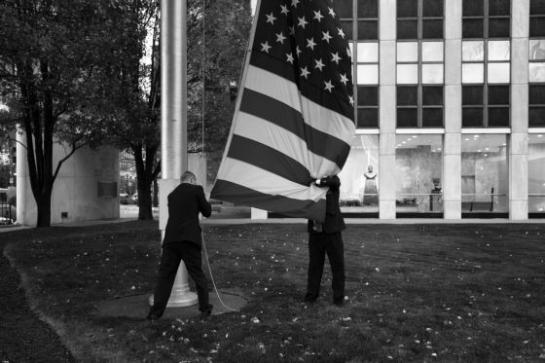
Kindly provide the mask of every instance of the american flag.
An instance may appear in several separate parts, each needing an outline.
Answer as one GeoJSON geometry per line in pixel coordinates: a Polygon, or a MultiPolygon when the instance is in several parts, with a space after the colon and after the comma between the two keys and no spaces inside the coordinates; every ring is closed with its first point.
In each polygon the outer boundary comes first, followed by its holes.
{"type": "Polygon", "coordinates": [[[240,93],[226,150],[211,194],[212,198],[254,207],[290,216],[321,220],[325,219],[325,195],[327,191],[312,184],[313,179],[336,174],[342,169],[350,150],[350,141],[355,133],[353,114],[353,87],[351,77],[351,61],[347,38],[340,25],[331,0],[266,0],[259,4],[250,56],[244,70],[240,93]]]}

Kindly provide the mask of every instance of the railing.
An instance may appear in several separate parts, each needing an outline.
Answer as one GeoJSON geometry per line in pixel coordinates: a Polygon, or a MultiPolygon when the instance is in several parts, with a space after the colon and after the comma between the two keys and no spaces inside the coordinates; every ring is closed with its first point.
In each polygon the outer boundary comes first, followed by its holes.
{"type": "Polygon", "coordinates": [[[483,193],[475,194],[477,193],[462,194],[462,211],[471,212],[508,212],[508,205],[507,194],[503,193],[494,193],[492,189],[492,193],[483,193]]]}

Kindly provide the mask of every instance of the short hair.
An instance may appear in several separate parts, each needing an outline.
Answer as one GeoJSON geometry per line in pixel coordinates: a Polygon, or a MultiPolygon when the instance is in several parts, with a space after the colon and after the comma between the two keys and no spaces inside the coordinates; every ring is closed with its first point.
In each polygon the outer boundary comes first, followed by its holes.
{"type": "Polygon", "coordinates": [[[190,171],[186,171],[182,174],[181,179],[181,181],[184,182],[189,182],[193,183],[196,182],[196,177],[194,173],[190,171]]]}

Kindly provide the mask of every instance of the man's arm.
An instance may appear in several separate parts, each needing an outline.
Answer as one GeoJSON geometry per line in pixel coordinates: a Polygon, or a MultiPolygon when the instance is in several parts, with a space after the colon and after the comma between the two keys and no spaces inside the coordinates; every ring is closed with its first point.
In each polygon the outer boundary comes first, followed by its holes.
{"type": "Polygon", "coordinates": [[[210,217],[212,210],[211,205],[206,199],[203,188],[199,184],[199,210],[205,218],[206,217],[210,217]]]}
{"type": "Polygon", "coordinates": [[[338,190],[340,186],[340,180],[337,175],[331,175],[333,176],[329,176],[319,179],[317,179],[315,183],[317,186],[324,187],[328,187],[332,189],[333,190],[338,190]]]}

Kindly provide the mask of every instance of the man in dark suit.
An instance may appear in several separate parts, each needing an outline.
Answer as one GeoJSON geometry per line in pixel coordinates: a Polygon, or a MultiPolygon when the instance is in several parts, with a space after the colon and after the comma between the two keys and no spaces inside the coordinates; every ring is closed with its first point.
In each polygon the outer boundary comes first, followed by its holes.
{"type": "Polygon", "coordinates": [[[306,302],[315,302],[318,297],[319,293],[325,258],[327,253],[332,272],[333,303],[339,306],[343,304],[345,297],[344,293],[345,281],[344,254],[344,249],[341,231],[345,229],[345,225],[344,220],[341,214],[339,203],[340,189],[340,179],[335,175],[315,180],[314,184],[320,187],[328,187],[329,189],[326,195],[326,215],[323,223],[312,220],[308,220],[309,244],[309,261],[308,270],[307,291],[305,297],[306,302]]]}
{"type": "Polygon", "coordinates": [[[189,275],[195,281],[201,315],[203,319],[210,316],[213,306],[209,304],[208,287],[207,281],[201,267],[201,246],[202,242],[201,229],[199,223],[199,213],[206,217],[211,215],[211,204],[206,200],[202,186],[196,184],[196,177],[192,172],[186,171],[182,176],[180,185],[173,190],[168,196],[168,220],[162,246],[162,255],[154,297],[154,304],[150,309],[147,319],[152,320],[160,318],[165,310],[180,262],[183,259],[189,275]]]}

